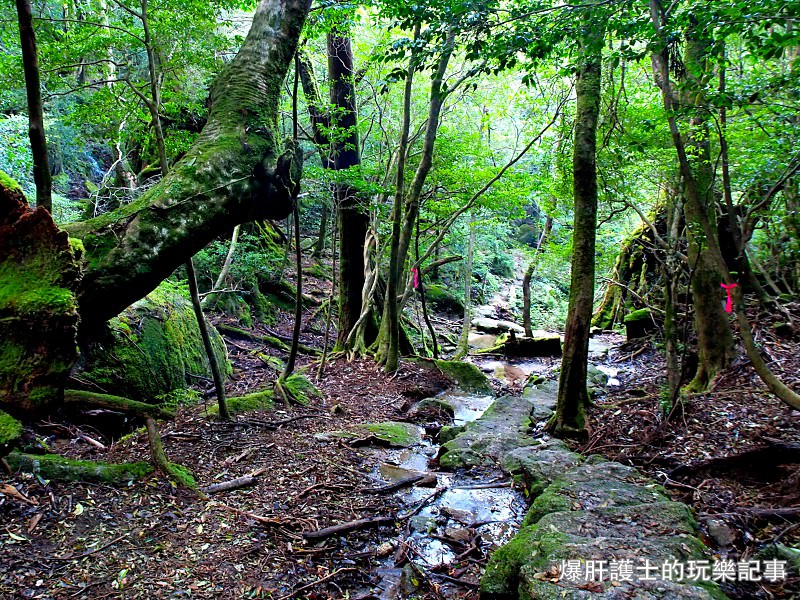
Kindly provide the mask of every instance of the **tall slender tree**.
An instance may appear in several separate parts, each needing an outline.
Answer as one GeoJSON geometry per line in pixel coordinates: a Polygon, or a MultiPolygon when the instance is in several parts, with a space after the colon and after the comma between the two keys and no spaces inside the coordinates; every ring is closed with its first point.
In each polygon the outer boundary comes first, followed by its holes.
{"type": "Polygon", "coordinates": [[[40,76],[38,60],[36,37],[33,26],[31,0],[16,0],[27,99],[29,127],[29,136],[33,158],[33,175],[36,188],[36,195],[37,205],[45,208],[52,213],[52,207],[51,178],[45,134],[44,119],[40,85],[40,76]]]}
{"type": "Polygon", "coordinates": [[[582,12],[579,37],[579,59],[576,83],[576,117],[574,131],[573,171],[574,219],[570,293],[556,411],[548,426],[548,430],[559,436],[585,436],[584,408],[588,404],[587,379],[588,346],[594,294],[596,229],[597,221],[597,189],[596,138],[601,92],[601,70],[604,35],[603,20],[599,11],[586,8],[582,12]]]}

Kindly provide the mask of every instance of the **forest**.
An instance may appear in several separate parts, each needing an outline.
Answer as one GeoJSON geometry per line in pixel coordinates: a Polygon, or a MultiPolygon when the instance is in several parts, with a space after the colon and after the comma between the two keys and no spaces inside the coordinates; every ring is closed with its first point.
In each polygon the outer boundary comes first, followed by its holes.
{"type": "Polygon", "coordinates": [[[0,6],[0,598],[261,598],[274,600],[799,599],[800,585],[800,3],[784,0],[576,0],[434,0],[423,5],[397,0],[19,0],[0,6]]]}

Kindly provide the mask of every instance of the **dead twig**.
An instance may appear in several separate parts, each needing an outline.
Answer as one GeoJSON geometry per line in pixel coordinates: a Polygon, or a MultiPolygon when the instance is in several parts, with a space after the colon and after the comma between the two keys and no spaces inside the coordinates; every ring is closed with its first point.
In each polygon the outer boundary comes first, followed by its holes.
{"type": "Polygon", "coordinates": [[[52,560],[63,561],[80,560],[104,550],[128,536],[127,532],[98,547],[75,556],[52,557],[52,560]]]}
{"type": "Polygon", "coordinates": [[[253,485],[258,481],[256,477],[252,476],[244,476],[235,479],[210,485],[202,488],[202,491],[210,494],[233,490],[253,485]]]}
{"type": "Polygon", "coordinates": [[[317,540],[369,527],[378,527],[384,525],[394,524],[396,518],[389,516],[380,516],[378,517],[370,517],[356,520],[328,527],[315,531],[307,531],[302,534],[306,540],[317,540]]]}
{"type": "Polygon", "coordinates": [[[301,587],[286,595],[280,597],[278,600],[287,600],[304,591],[328,581],[343,572],[351,572],[358,571],[358,569],[351,567],[344,567],[335,570],[330,574],[311,583],[301,587]]]}

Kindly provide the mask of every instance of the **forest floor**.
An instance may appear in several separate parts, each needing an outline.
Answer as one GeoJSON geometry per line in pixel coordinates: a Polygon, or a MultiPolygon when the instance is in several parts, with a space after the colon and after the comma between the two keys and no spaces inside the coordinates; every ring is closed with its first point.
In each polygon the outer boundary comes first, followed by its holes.
{"type": "MultiPolygon", "coordinates": [[[[629,342],[616,349],[615,356],[624,368],[618,376],[620,386],[609,387],[590,412],[591,435],[587,444],[574,444],[574,449],[585,454],[598,453],[611,460],[636,466],[665,486],[672,498],[694,507],[705,541],[717,557],[741,561],[757,559],[780,545],[796,549],[800,544],[800,430],[795,412],[766,390],[747,359],[742,357],[715,380],[709,392],[687,396],[667,419],[658,404],[665,381],[665,363],[653,339],[629,342]]],[[[757,328],[757,340],[762,352],[771,360],[770,366],[791,389],[800,389],[800,338],[784,326],[785,316],[764,313],[748,315],[757,328]]],[[[796,572],[779,585],[739,582],[734,586],[722,587],[732,598],[800,598],[800,578],[796,572]]],[[[800,303],[794,302],[786,307],[795,323],[800,322],[800,303]]],[[[797,562],[797,550],[792,554],[797,562]]]]}
{"type": "MultiPolygon", "coordinates": [[[[401,508],[396,497],[371,492],[377,484],[373,447],[321,438],[317,434],[374,422],[412,420],[407,411],[414,401],[436,394],[450,384],[437,370],[406,361],[391,378],[369,360],[334,357],[316,382],[323,396],[307,406],[277,404],[272,410],[247,413],[226,424],[205,415],[204,406],[181,406],[175,420],[161,424],[165,448],[170,459],[191,469],[202,486],[255,474],[255,485],[205,497],[173,485],[157,473],[123,488],[100,484],[47,482],[33,475],[0,473],[1,492],[0,502],[0,598],[269,598],[273,600],[389,597],[377,591],[381,573],[390,563],[408,561],[407,551],[389,543],[401,529],[393,521],[401,508]],[[347,535],[307,541],[302,533],[360,519],[384,519],[347,535]]],[[[800,538],[800,435],[794,414],[765,391],[748,364],[739,363],[718,379],[710,392],[685,399],[682,412],[665,420],[658,404],[664,364],[652,340],[612,347],[606,360],[620,365],[619,386],[610,386],[591,412],[591,438],[575,448],[639,467],[696,510],[705,539],[716,555],[744,561],[771,543],[797,548],[800,538]]],[[[477,598],[477,582],[492,548],[465,526],[466,537],[447,541],[458,551],[458,560],[442,568],[414,572],[417,599],[477,598]]],[[[149,460],[147,437],[142,428],[114,442],[87,427],[66,423],[41,423],[39,431],[53,436],[62,455],[115,462],[149,460]],[[86,437],[102,441],[104,449],[86,441],[86,437]]],[[[277,373],[258,356],[260,352],[283,355],[249,339],[226,338],[235,370],[228,392],[237,396],[269,386],[277,373]]],[[[763,334],[760,343],[788,383],[799,388],[800,346],[796,338],[763,334]]],[[[731,598],[798,598],[800,581],[795,576],[769,587],[743,582],[725,589],[731,598]]],[[[320,328],[303,331],[303,342],[321,347],[320,328]]],[[[291,317],[284,314],[272,328],[282,334],[290,332],[291,317]]],[[[308,292],[321,299],[326,295],[325,282],[312,281],[308,292]]],[[[497,392],[518,392],[521,382],[509,385],[494,381],[497,392]]],[[[765,316],[759,323],[761,331],[778,331],[765,316]]],[[[253,331],[267,333],[258,323],[253,331]]],[[[792,317],[800,319],[796,304],[792,317]]]]}

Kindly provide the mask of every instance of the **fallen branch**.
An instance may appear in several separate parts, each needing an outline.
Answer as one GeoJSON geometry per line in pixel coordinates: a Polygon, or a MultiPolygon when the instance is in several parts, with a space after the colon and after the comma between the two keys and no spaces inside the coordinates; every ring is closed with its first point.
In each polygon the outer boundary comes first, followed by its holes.
{"type": "Polygon", "coordinates": [[[369,527],[377,527],[385,525],[390,525],[395,523],[395,518],[383,516],[381,517],[371,517],[352,521],[314,531],[303,532],[303,537],[307,540],[317,540],[369,527]]]}
{"type": "Polygon", "coordinates": [[[75,404],[127,412],[163,419],[171,419],[175,418],[175,412],[163,406],[146,403],[119,396],[69,389],[64,391],[64,402],[68,404],[75,404]]]}
{"type": "Polygon", "coordinates": [[[201,489],[204,492],[210,494],[233,490],[253,485],[258,481],[256,477],[250,476],[244,476],[235,479],[210,485],[201,489]]]}
{"type": "Polygon", "coordinates": [[[335,570],[330,574],[311,583],[301,587],[288,594],[281,597],[277,600],[287,600],[304,591],[327,581],[333,578],[337,575],[343,572],[349,572],[358,571],[358,569],[350,567],[344,567],[335,570]]]}
{"type": "Polygon", "coordinates": [[[76,556],[72,556],[52,557],[52,560],[63,561],[79,560],[87,557],[102,551],[121,540],[125,538],[128,534],[127,533],[121,535],[102,545],[89,551],[83,553],[76,556]]]}
{"type": "Polygon", "coordinates": [[[391,484],[383,486],[359,489],[360,493],[381,495],[388,494],[407,487],[415,485],[423,486],[435,484],[438,481],[436,476],[430,473],[426,473],[408,477],[391,484]]]}

